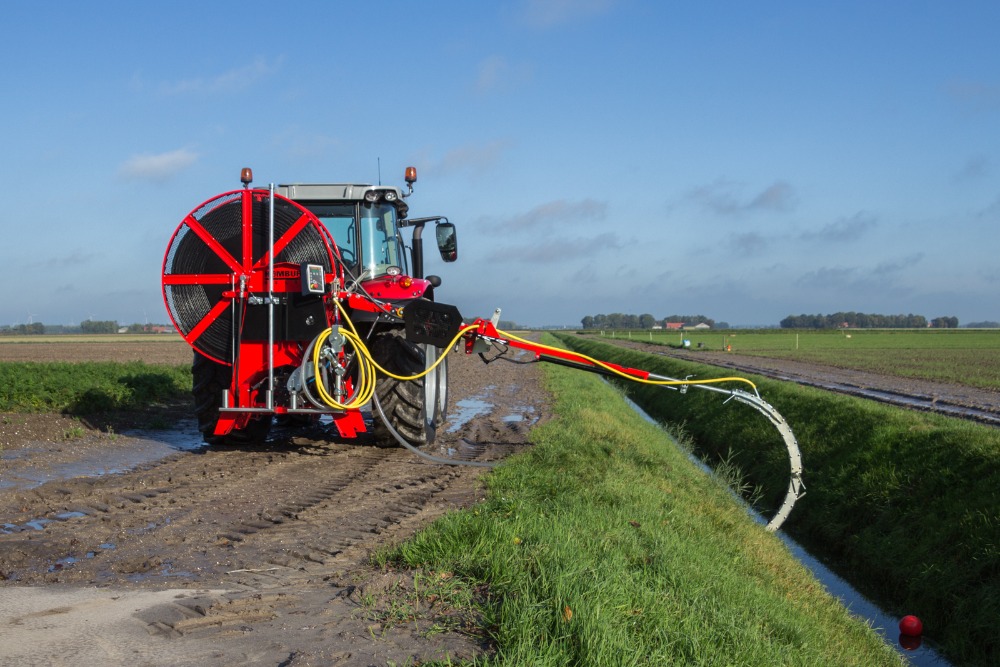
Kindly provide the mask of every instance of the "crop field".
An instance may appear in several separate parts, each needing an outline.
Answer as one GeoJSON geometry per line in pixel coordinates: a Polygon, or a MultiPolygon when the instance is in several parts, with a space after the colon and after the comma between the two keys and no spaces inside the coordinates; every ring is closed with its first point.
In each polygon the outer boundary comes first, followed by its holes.
{"type": "Polygon", "coordinates": [[[187,400],[190,388],[191,349],[178,335],[151,335],[106,334],[100,335],[16,336],[0,337],[0,412],[64,412],[72,414],[121,409],[136,409],[148,404],[181,399],[187,400]]]}
{"type": "Polygon", "coordinates": [[[665,331],[601,332],[599,336],[614,338],[625,338],[677,347],[683,346],[685,339],[692,350],[702,350],[709,354],[736,353],[746,355],[799,360],[904,377],[950,382],[978,387],[992,388],[1000,386],[1000,330],[922,330],[854,330],[742,330],[669,332],[665,331]]]}

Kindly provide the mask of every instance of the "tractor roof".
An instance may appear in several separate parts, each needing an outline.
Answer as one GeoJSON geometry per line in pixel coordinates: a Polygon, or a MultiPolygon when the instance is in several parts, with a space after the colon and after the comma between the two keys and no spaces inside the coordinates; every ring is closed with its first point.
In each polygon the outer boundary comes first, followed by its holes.
{"type": "Polygon", "coordinates": [[[398,217],[402,219],[407,216],[408,208],[401,190],[397,187],[366,184],[280,184],[274,189],[277,194],[300,203],[317,202],[370,202],[381,201],[392,204],[396,209],[398,217]]]}
{"type": "Polygon", "coordinates": [[[347,184],[295,183],[293,184],[279,184],[276,188],[276,193],[293,200],[312,201],[364,201],[366,192],[374,190],[382,192],[393,191],[398,199],[402,197],[401,189],[391,186],[378,186],[370,184],[347,184]]]}

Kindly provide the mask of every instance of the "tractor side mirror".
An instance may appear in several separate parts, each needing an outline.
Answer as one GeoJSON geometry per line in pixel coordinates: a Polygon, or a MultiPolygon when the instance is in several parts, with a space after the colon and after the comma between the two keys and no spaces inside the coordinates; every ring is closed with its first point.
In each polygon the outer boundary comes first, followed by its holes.
{"type": "Polygon", "coordinates": [[[452,262],[456,261],[458,257],[457,248],[457,236],[454,224],[449,222],[442,222],[437,224],[435,232],[438,247],[442,260],[446,262],[452,262]]]}

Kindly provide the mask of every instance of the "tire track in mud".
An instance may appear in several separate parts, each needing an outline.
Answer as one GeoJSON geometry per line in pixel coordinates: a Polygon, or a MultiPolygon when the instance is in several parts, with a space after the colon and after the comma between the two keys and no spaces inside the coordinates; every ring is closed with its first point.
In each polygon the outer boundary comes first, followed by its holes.
{"type": "Polygon", "coordinates": [[[277,564],[287,568],[326,563],[349,547],[364,542],[423,510],[463,474],[455,469],[424,464],[405,451],[310,443],[307,447],[283,452],[211,451],[198,455],[176,456],[140,472],[119,476],[52,483],[14,495],[0,508],[6,528],[0,539],[0,575],[25,585],[49,582],[106,584],[122,577],[138,580],[151,573],[221,583],[227,571],[277,564]]]}
{"type": "MultiPolygon", "coordinates": [[[[449,610],[419,605],[412,574],[371,569],[367,556],[372,550],[402,540],[445,512],[472,504],[482,497],[479,468],[431,464],[402,449],[384,449],[340,442],[318,427],[300,432],[277,429],[266,445],[255,448],[207,448],[177,453],[122,473],[50,481],[32,488],[0,488],[0,623],[9,613],[7,631],[28,633],[0,646],[0,663],[31,664],[47,655],[55,662],[79,659],[58,649],[59,619],[73,617],[77,607],[61,601],[62,591],[77,591],[80,610],[130,605],[129,599],[154,599],[153,593],[171,591],[170,597],[115,612],[140,622],[141,636],[120,634],[128,629],[119,625],[99,632],[89,619],[79,638],[93,649],[86,657],[106,664],[197,665],[262,664],[326,664],[363,665],[451,658],[468,659],[484,651],[482,640],[461,630],[467,621],[448,616],[449,610]],[[59,612],[34,636],[28,626],[15,601],[27,590],[52,593],[59,612]],[[410,604],[414,621],[394,626],[390,610],[410,604]],[[117,662],[111,656],[133,655],[134,661],[117,662]]],[[[456,355],[450,363],[452,420],[440,428],[436,443],[422,449],[430,454],[461,459],[498,460],[529,445],[528,430],[545,416],[547,399],[531,366],[497,363],[485,368],[478,358],[456,355]],[[480,407],[466,415],[459,407],[468,400],[480,407]]],[[[126,436],[110,444],[107,438],[78,443],[88,457],[105,448],[128,446],[126,436]]],[[[5,460],[0,475],[16,475],[26,456],[5,460]]]]}
{"type": "MultiPolygon", "coordinates": [[[[226,572],[257,569],[263,565],[294,569],[328,564],[349,549],[364,550],[417,515],[435,515],[474,500],[477,469],[430,464],[401,449],[384,449],[332,441],[327,431],[317,428],[301,432],[281,432],[260,448],[211,448],[174,454],[126,473],[52,481],[33,488],[0,491],[0,580],[18,584],[73,583],[108,584],[122,581],[155,585],[194,585],[228,583],[226,572]]],[[[456,356],[451,373],[453,404],[471,396],[488,396],[491,409],[439,434],[437,443],[424,449],[438,456],[498,459],[526,445],[528,428],[540,417],[543,398],[529,367],[495,363],[483,374],[477,359],[456,356]]]]}

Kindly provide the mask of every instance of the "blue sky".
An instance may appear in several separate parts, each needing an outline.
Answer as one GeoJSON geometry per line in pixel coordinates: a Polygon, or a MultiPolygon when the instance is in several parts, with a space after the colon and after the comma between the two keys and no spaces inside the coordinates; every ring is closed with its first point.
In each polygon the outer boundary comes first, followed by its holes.
{"type": "Polygon", "coordinates": [[[400,184],[407,164],[419,168],[411,215],[444,214],[459,226],[460,261],[449,266],[432,259],[427,270],[444,278],[437,299],[457,304],[467,319],[502,308],[504,318],[528,325],[578,325],[583,316],[604,313],[701,314],[736,325],[768,325],[792,314],[845,311],[958,317],[961,322],[1000,319],[1000,58],[995,47],[1000,5],[994,2],[683,2],[624,0],[267,3],[241,2],[5,2],[1,30],[0,177],[8,192],[0,217],[5,241],[0,247],[0,323],[72,324],[88,319],[167,323],[158,282],[166,243],[185,214],[216,194],[238,188],[240,167],[252,166],[258,187],[271,182],[377,182],[400,184]]]}

